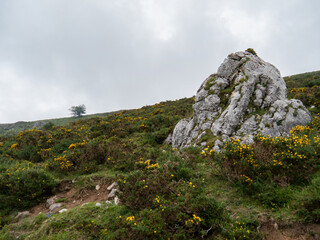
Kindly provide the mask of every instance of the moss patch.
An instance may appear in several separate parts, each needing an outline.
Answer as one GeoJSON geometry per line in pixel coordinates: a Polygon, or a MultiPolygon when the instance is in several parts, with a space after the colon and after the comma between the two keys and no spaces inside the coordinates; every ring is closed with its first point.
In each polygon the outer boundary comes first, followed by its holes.
{"type": "Polygon", "coordinates": [[[207,81],[205,86],[204,89],[208,91],[211,87],[212,86],[215,84],[215,80],[217,79],[217,76],[214,76],[207,81]]]}
{"type": "Polygon", "coordinates": [[[220,136],[214,136],[211,131],[212,130],[206,129],[205,131],[206,133],[201,137],[201,141],[204,142],[205,142],[208,144],[206,145],[212,147],[214,144],[216,140],[220,140],[223,138],[220,136]]]}

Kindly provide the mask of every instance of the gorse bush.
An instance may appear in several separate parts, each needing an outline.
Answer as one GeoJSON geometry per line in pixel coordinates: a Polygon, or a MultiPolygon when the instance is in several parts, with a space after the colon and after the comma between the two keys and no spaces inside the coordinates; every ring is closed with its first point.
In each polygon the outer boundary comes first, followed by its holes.
{"type": "Polygon", "coordinates": [[[299,88],[294,88],[290,90],[290,95],[292,98],[299,99],[303,102],[304,105],[309,107],[312,106],[313,106],[319,109],[320,107],[320,86],[311,86],[313,87],[305,88],[307,87],[299,88]]]}
{"type": "Polygon", "coordinates": [[[15,163],[10,165],[5,169],[1,169],[0,176],[0,194],[1,198],[0,205],[0,211],[6,212],[13,208],[23,209],[27,207],[31,207],[42,201],[46,197],[52,194],[53,188],[55,187],[56,183],[51,175],[46,172],[45,170],[35,166],[31,163],[26,161],[22,162],[15,161],[15,163]]]}
{"type": "Polygon", "coordinates": [[[156,162],[149,160],[140,159],[137,163],[141,168],[127,176],[120,177],[118,184],[123,192],[120,196],[121,202],[129,208],[139,213],[133,219],[136,224],[140,226],[139,231],[136,225],[132,225],[133,229],[129,233],[136,232],[135,239],[151,238],[164,239],[172,238],[175,239],[197,239],[199,235],[222,234],[221,224],[228,222],[224,208],[213,198],[207,197],[205,193],[205,180],[201,175],[197,175],[191,171],[190,166],[180,163],[183,161],[176,161],[179,157],[174,158],[171,154],[165,154],[168,160],[166,164],[160,165],[156,162]],[[210,229],[206,234],[203,231],[210,229]],[[180,174],[187,172],[191,174],[180,174]]]}
{"type": "Polygon", "coordinates": [[[318,171],[320,167],[320,146],[319,129],[320,123],[319,116],[315,116],[312,122],[307,126],[297,126],[292,129],[290,137],[275,137],[256,135],[254,144],[250,145],[242,144],[240,140],[232,138],[224,144],[224,150],[220,153],[215,153],[209,145],[202,150],[201,155],[219,164],[222,176],[241,187],[246,194],[252,195],[264,205],[272,208],[285,206],[293,200],[293,192],[290,186],[293,185],[297,186],[308,183],[311,179],[314,173],[318,171]]]}
{"type": "Polygon", "coordinates": [[[317,133],[312,133],[316,130],[306,126],[297,126],[291,130],[291,137],[265,137],[260,135],[256,135],[255,144],[251,145],[241,144],[239,139],[231,139],[231,141],[225,143],[225,150],[221,155],[217,154],[217,158],[221,165],[223,174],[230,178],[238,180],[242,182],[251,184],[257,179],[270,181],[281,184],[296,183],[302,182],[309,179],[310,175],[320,166],[319,161],[320,139],[317,133]]]}

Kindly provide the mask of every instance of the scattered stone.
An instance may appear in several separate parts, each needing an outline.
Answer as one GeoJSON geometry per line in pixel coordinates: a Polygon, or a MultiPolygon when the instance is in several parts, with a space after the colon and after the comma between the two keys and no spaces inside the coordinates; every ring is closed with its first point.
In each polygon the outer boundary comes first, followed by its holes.
{"type": "Polygon", "coordinates": [[[279,229],[279,227],[277,223],[274,223],[274,229],[277,230],[279,229]]]}
{"type": "Polygon", "coordinates": [[[113,189],[118,189],[118,184],[115,182],[114,182],[109,186],[108,186],[107,190],[110,191],[113,189]]]}
{"type": "Polygon", "coordinates": [[[101,207],[101,203],[98,202],[94,205],[97,207],[101,207]]]}
{"type": "Polygon", "coordinates": [[[50,205],[49,210],[50,208],[50,212],[51,211],[57,210],[62,207],[62,204],[60,203],[57,203],[50,205]]]}
{"type": "Polygon", "coordinates": [[[120,203],[120,198],[119,200],[118,196],[115,196],[114,201],[115,205],[119,205],[120,203]]]}
{"type": "Polygon", "coordinates": [[[118,189],[114,189],[116,188],[112,189],[108,196],[108,199],[113,198],[115,197],[117,192],[118,192],[118,189]]]}
{"type": "Polygon", "coordinates": [[[88,204],[89,203],[84,203],[80,206],[82,207],[88,204]]]}
{"type": "Polygon", "coordinates": [[[59,212],[59,213],[63,213],[69,211],[66,209],[61,209],[59,212]]]}
{"type": "Polygon", "coordinates": [[[18,212],[17,216],[15,218],[19,220],[23,219],[29,216],[30,214],[30,212],[28,211],[24,211],[22,212],[18,212]]]}
{"type": "Polygon", "coordinates": [[[99,191],[101,187],[99,186],[101,185],[96,185],[95,189],[98,191],[98,189],[99,191]]]}
{"type": "MultiPolygon", "coordinates": [[[[305,125],[311,121],[311,115],[300,100],[294,99],[288,100],[286,94],[287,90],[286,85],[277,68],[263,60],[249,51],[231,53],[219,67],[217,73],[209,76],[201,85],[195,97],[195,102],[193,106],[193,117],[188,119],[182,119],[175,127],[172,136],[172,144],[173,148],[181,148],[194,145],[200,145],[206,135],[211,135],[221,141],[227,141],[230,137],[241,136],[242,141],[249,144],[253,142],[253,136],[257,134],[275,136],[289,136],[291,128],[300,125],[305,125]]],[[[215,145],[216,150],[220,145],[220,143],[215,145]]]]}
{"type": "Polygon", "coordinates": [[[105,202],[107,205],[112,205],[112,202],[108,200],[105,202]]]}
{"type": "Polygon", "coordinates": [[[222,148],[223,142],[218,139],[219,140],[216,140],[214,145],[213,150],[217,152],[221,152],[220,151],[221,146],[222,148]]]}
{"type": "Polygon", "coordinates": [[[47,205],[48,209],[51,205],[53,205],[57,199],[57,196],[54,196],[48,199],[47,200],[46,202],[48,206],[47,205]]]}

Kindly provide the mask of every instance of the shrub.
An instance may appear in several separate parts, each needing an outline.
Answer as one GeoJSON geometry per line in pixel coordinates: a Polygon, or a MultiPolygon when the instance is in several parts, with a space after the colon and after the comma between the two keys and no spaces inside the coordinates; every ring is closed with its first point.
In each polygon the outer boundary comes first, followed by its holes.
{"type": "Polygon", "coordinates": [[[42,129],[48,131],[53,129],[54,125],[54,123],[53,123],[50,121],[48,122],[42,126],[42,129]]]}
{"type": "Polygon", "coordinates": [[[238,139],[231,138],[231,140],[225,143],[225,151],[220,154],[216,154],[216,158],[221,166],[222,175],[226,177],[230,180],[235,181],[235,180],[241,182],[246,185],[253,183],[256,176],[257,175],[258,163],[256,158],[252,147],[245,144],[241,144],[240,140],[238,139]]]}
{"type": "MultiPolygon", "coordinates": [[[[319,112],[320,106],[320,86],[311,86],[313,87],[309,87],[295,88],[291,89],[289,93],[289,97],[301,100],[305,106],[309,107],[311,106],[315,106],[318,110],[319,112]]],[[[312,82],[308,83],[311,84],[311,83],[312,82]]]]}
{"type": "Polygon", "coordinates": [[[308,183],[312,175],[319,169],[320,165],[319,161],[320,141],[318,134],[318,119],[316,116],[310,126],[297,126],[291,129],[291,136],[287,137],[274,137],[257,135],[255,139],[255,143],[249,146],[241,143],[239,139],[238,140],[233,138],[224,145],[225,150],[220,153],[216,153],[207,147],[202,150],[201,155],[207,158],[213,156],[214,161],[218,163],[220,167],[222,175],[240,187],[246,194],[255,196],[258,201],[264,205],[273,208],[286,206],[293,198],[293,192],[290,185],[295,186],[308,183]]]}
{"type": "Polygon", "coordinates": [[[242,240],[247,239],[254,240],[258,240],[262,239],[262,238],[261,234],[257,233],[257,231],[256,230],[259,225],[259,222],[256,220],[243,218],[239,218],[233,223],[232,234],[232,238],[230,239],[237,239],[242,240]]]}
{"type": "Polygon", "coordinates": [[[120,196],[121,202],[130,209],[141,213],[140,217],[134,218],[144,226],[139,229],[141,231],[137,238],[144,236],[149,236],[154,238],[167,239],[172,237],[174,239],[197,239],[203,230],[211,229],[208,234],[222,234],[221,224],[225,224],[228,221],[223,208],[216,200],[205,196],[204,179],[197,176],[185,165],[172,159],[161,167],[156,163],[148,161],[140,160],[141,169],[134,172],[125,177],[125,176],[120,177],[118,184],[123,192],[120,196]]]}
{"type": "Polygon", "coordinates": [[[1,198],[0,205],[0,210],[6,210],[10,211],[14,208],[22,209],[33,206],[43,200],[43,198],[51,194],[56,184],[52,176],[48,174],[45,170],[34,167],[30,162],[24,162],[13,165],[6,170],[0,173],[0,194],[1,198]]]}
{"type": "Polygon", "coordinates": [[[22,149],[16,153],[17,157],[20,159],[27,160],[33,162],[39,162],[43,161],[42,157],[39,154],[39,152],[36,146],[32,145],[27,145],[29,146],[26,146],[22,149]]]}

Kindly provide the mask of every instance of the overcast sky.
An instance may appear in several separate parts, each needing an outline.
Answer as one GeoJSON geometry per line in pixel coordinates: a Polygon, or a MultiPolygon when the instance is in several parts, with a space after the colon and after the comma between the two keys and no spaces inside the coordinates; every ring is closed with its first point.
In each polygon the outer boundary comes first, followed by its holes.
{"type": "Polygon", "coordinates": [[[69,116],[69,107],[85,103],[88,113],[106,112],[122,109],[136,108],[162,101],[179,99],[193,96],[205,78],[216,71],[219,66],[229,53],[253,47],[260,57],[276,66],[284,76],[306,72],[320,70],[320,0],[153,0],[0,0],[0,123],[36,120],[69,116]]]}

